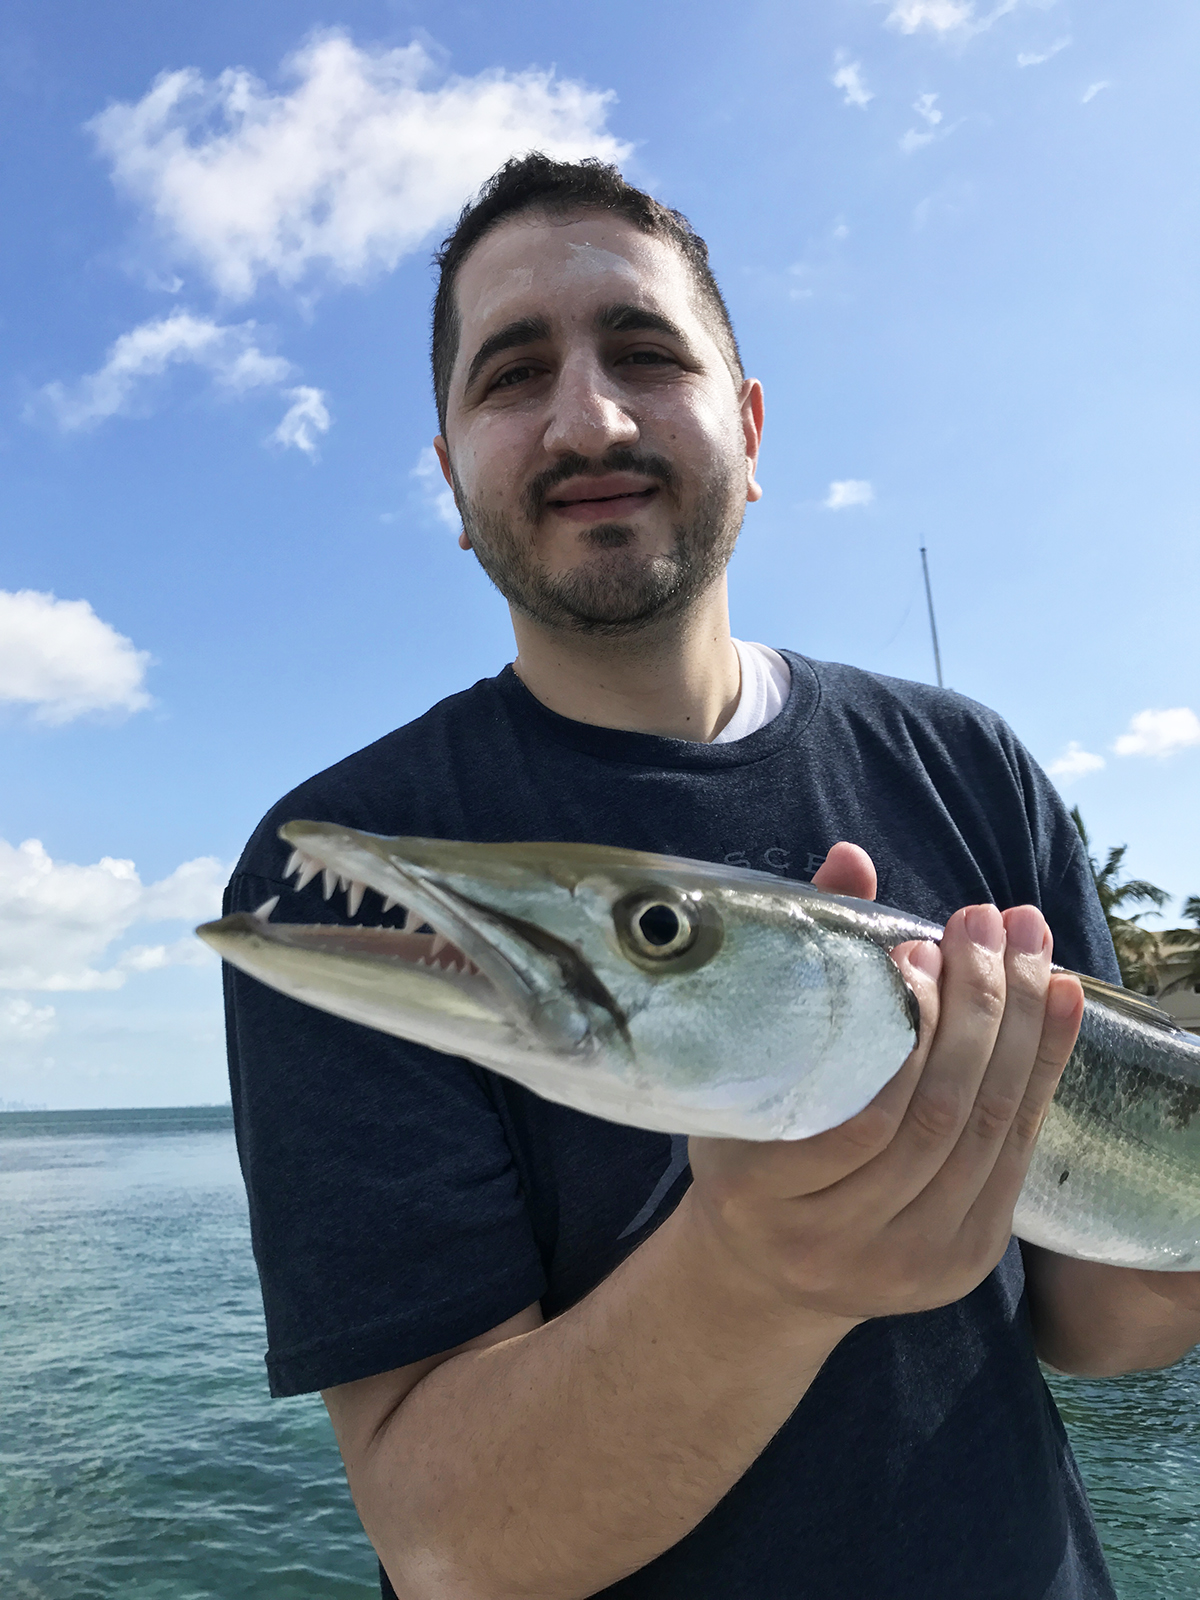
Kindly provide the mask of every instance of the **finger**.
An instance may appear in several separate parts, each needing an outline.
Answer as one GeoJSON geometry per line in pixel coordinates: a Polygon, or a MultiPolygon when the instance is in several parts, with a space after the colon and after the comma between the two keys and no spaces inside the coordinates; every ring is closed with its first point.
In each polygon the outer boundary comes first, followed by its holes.
{"type": "Polygon", "coordinates": [[[965,1126],[945,1164],[915,1205],[943,1218],[964,1217],[977,1199],[1002,1152],[1012,1127],[1025,1106],[1027,1093],[1038,1064],[1044,1031],[1045,1007],[1051,973],[1052,937],[1039,909],[1025,905],[1002,914],[1005,931],[1005,1004],[995,1045],[965,1126]]]}
{"type": "Polygon", "coordinates": [[[861,1174],[860,1203],[877,1212],[886,1207],[894,1216],[918,1196],[941,1169],[963,1132],[994,1050],[1004,1010],[1005,985],[1004,950],[1006,935],[999,911],[993,905],[980,905],[955,913],[947,925],[941,941],[943,972],[940,987],[940,1015],[924,1069],[908,1105],[902,1124],[887,1149],[861,1174]]]}
{"type": "Polygon", "coordinates": [[[986,1230],[1002,1224],[1005,1237],[1010,1233],[1012,1216],[1043,1121],[1077,1038],[1083,1011],[1083,991],[1078,979],[1070,973],[1052,973],[1049,981],[1042,1030],[1037,1055],[1023,1100],[992,1170],[971,1209],[970,1218],[975,1225],[986,1230]]]}
{"type": "Polygon", "coordinates": [[[877,891],[877,878],[873,863],[867,852],[860,847],[847,841],[839,841],[831,849],[812,880],[814,886],[827,892],[873,901],[877,891]]]}

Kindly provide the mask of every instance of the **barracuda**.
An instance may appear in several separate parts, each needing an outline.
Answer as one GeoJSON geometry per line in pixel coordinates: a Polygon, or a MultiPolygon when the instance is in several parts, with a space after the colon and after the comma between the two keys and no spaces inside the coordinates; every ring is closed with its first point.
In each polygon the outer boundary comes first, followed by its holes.
{"type": "MultiPolygon", "coordinates": [[[[939,939],[941,928],[899,912],[749,870],[597,846],[552,843],[490,844],[372,836],[331,824],[293,821],[279,831],[294,850],[286,871],[301,889],[321,873],[326,900],[342,891],[353,919],[372,890],[388,910],[404,908],[394,926],[271,922],[274,903],[205,925],[197,933],[228,962],[288,995],[341,1017],[487,1066],[554,1101],[631,1126],[666,1132],[766,1140],[811,1137],[854,1116],[898,1070],[916,1039],[917,1005],[888,952],[905,939],[939,939]]],[[[1043,1128],[1015,1216],[1018,1235],[1062,1253],[1122,1265],[1181,1270],[1200,1267],[1200,1042],[1136,996],[1084,977],[1085,1007],[1081,1033],[1043,1128]]]]}

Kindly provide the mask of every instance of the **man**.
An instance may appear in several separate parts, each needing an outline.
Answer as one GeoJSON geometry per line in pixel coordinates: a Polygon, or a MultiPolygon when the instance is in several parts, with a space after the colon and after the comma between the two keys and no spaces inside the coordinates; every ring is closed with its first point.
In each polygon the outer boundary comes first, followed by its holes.
{"type": "Polygon", "coordinates": [[[252,839],[231,887],[228,910],[282,895],[277,918],[340,919],[315,885],[291,894],[274,828],[289,817],[327,818],[376,832],[481,839],[579,839],[754,865],[852,894],[885,900],[948,924],[942,947],[904,946],[895,955],[922,1006],[921,1041],[906,1066],[861,1115],[818,1139],[775,1145],[669,1140],[554,1106],[488,1072],[312,1012],[231,972],[228,1016],[234,1103],[267,1315],[273,1392],[322,1388],[362,1519],[385,1568],[384,1591],[411,1600],[571,1597],[1080,1600],[1113,1595],[1075,1468],[1035,1359],[1093,1374],[1171,1362],[1200,1338],[1200,1276],[1120,1272],[1017,1247],[1011,1217],[1037,1128],[1074,1039],[1083,1002],[1075,979],[1050,973],[1051,931],[1060,963],[1117,977],[1078,837],[1049,784],[996,716],[957,696],[730,641],[724,571],[755,483],[763,395],[742,364],[704,246],[683,221],[603,168],[530,157],[497,173],[443,250],[433,333],[439,457],[463,519],[463,537],[510,603],[518,650],[514,665],[306,784],[275,808],[252,839]]]}

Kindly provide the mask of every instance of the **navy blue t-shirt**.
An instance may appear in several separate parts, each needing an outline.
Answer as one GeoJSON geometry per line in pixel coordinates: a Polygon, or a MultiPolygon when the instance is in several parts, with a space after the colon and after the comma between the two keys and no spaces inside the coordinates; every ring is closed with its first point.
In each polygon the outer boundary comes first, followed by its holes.
{"type": "MultiPolygon", "coordinates": [[[[288,851],[275,832],[288,819],[330,820],[375,833],[471,839],[584,841],[731,863],[808,880],[837,839],[860,843],[876,861],[880,901],[939,922],[967,902],[1037,903],[1047,915],[1060,964],[1120,981],[1084,853],[1056,792],[997,715],[955,694],[788,654],[792,691],[779,717],[744,740],[714,746],[589,726],[549,712],[507,668],[297,788],[269,813],[250,841],[227,892],[227,910],[251,910],[278,893],[277,921],[344,921],[345,899],[322,900],[318,880],[298,894],[281,878],[288,851]]],[[[226,968],[229,1055],[235,1118],[266,1313],[270,1386],[277,1396],[329,1387],[401,1366],[460,1344],[539,1300],[548,1319],[589,1292],[670,1213],[689,1181],[684,1140],[615,1125],[548,1102],[480,1067],[326,1016],[226,968]]],[[[643,1569],[602,1592],[630,1600],[1114,1600],[1077,1470],[1034,1356],[1020,1251],[1014,1242],[996,1271],[965,1299],[935,1311],[868,1321],[842,1341],[785,1425],[733,1489],[690,1534],[643,1569]]],[[[357,920],[380,920],[370,894],[357,920]]]]}

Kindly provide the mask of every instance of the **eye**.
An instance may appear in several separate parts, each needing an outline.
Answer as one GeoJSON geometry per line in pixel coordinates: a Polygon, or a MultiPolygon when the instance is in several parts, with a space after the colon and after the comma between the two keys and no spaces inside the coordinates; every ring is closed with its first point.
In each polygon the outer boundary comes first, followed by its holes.
{"type": "Polygon", "coordinates": [[[648,969],[690,970],[707,962],[721,945],[720,921],[699,897],[688,897],[653,888],[628,895],[614,907],[615,932],[625,953],[638,965],[648,969]]]}
{"type": "Polygon", "coordinates": [[[690,947],[695,935],[695,929],[685,910],[679,906],[656,900],[631,909],[629,928],[630,937],[644,956],[665,959],[681,953],[690,947]]]}

